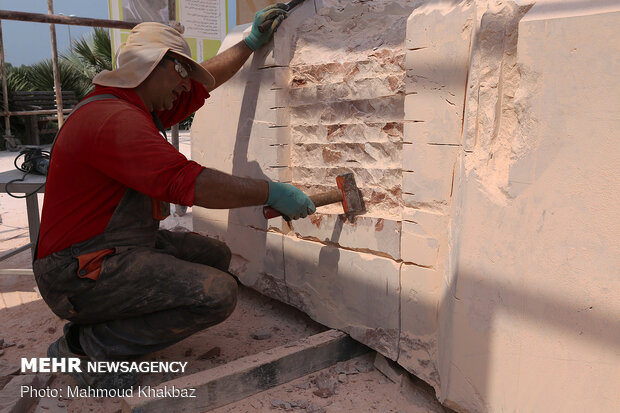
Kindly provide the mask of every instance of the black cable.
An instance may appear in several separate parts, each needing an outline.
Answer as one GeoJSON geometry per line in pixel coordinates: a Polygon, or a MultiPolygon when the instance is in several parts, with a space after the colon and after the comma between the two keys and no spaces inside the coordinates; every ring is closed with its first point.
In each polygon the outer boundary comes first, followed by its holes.
{"type": "Polygon", "coordinates": [[[21,179],[15,179],[6,183],[6,193],[13,198],[25,198],[36,193],[45,186],[45,182],[32,192],[24,195],[16,195],[10,192],[9,185],[15,182],[23,182],[28,174],[36,173],[43,175],[47,175],[47,170],[49,166],[50,157],[51,155],[49,151],[44,151],[38,148],[28,148],[21,151],[15,159],[14,162],[16,169],[25,173],[21,179]],[[24,159],[22,164],[18,166],[18,161],[23,155],[24,159]]]}
{"type": "Polygon", "coordinates": [[[14,160],[14,165],[19,171],[28,173],[37,172],[43,175],[47,175],[47,170],[43,168],[49,165],[49,161],[51,155],[49,151],[45,151],[39,148],[26,148],[21,151],[14,160]],[[21,166],[18,164],[19,158],[23,156],[24,160],[21,166]],[[43,162],[39,161],[43,160],[43,162]]]}
{"type": "Polygon", "coordinates": [[[41,184],[38,188],[31,192],[24,195],[16,195],[10,192],[8,188],[9,185],[15,182],[19,182],[24,181],[25,177],[30,173],[25,173],[23,177],[20,179],[15,179],[8,182],[7,183],[5,189],[6,187],[6,193],[10,196],[14,198],[25,198],[36,193],[42,188],[47,184],[45,183],[41,184]]]}

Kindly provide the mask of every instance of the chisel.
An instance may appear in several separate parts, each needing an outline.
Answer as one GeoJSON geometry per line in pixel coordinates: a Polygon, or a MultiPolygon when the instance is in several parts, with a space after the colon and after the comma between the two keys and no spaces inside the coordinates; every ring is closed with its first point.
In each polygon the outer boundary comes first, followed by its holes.
{"type": "MultiPolygon", "coordinates": [[[[284,9],[288,12],[298,5],[304,1],[305,0],[292,0],[285,4],[286,8],[284,9]]],[[[258,28],[258,30],[262,33],[273,23],[274,19],[269,19],[262,23],[258,28]]]]}

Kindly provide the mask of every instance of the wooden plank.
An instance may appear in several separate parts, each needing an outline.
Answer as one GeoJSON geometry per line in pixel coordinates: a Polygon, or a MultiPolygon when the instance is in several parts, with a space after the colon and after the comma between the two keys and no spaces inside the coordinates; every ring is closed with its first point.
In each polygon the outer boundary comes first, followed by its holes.
{"type": "MultiPolygon", "coordinates": [[[[31,269],[0,269],[0,275],[19,275],[34,276],[33,270],[31,269]]],[[[28,244],[21,247],[24,250],[30,248],[30,244],[28,244]]]]}
{"type": "MultiPolygon", "coordinates": [[[[41,115],[55,114],[57,119],[59,109],[54,91],[35,91],[33,92],[15,92],[11,93],[9,101],[10,108],[17,109],[17,111],[10,112],[10,116],[18,116],[41,115]]],[[[77,104],[77,99],[73,91],[67,91],[62,93],[63,113],[69,113],[73,107],[77,104]]],[[[8,115],[5,111],[3,115],[8,115]]]]}
{"type": "MultiPolygon", "coordinates": [[[[55,96],[55,91],[44,90],[42,91],[11,91],[8,95],[12,97],[33,96],[55,96]]],[[[68,95],[75,95],[74,91],[68,90],[70,91],[63,91],[63,96],[68,95]]]]}
{"type": "MultiPolygon", "coordinates": [[[[45,104],[54,104],[54,96],[36,97],[21,97],[18,99],[14,99],[9,103],[18,104],[34,104],[38,103],[45,104]]],[[[63,100],[68,98],[68,95],[63,95],[63,100]]],[[[76,100],[74,99],[67,99],[70,100],[76,100]]]]}
{"type": "MultiPolygon", "coordinates": [[[[9,251],[9,252],[1,256],[0,257],[0,262],[4,261],[5,260],[26,250],[31,248],[32,243],[28,243],[28,244],[22,246],[9,251]]],[[[4,269],[6,270],[0,270],[0,275],[4,275],[9,274],[5,272],[7,271],[11,271],[13,270],[8,270],[4,269]]]]}
{"type": "MultiPolygon", "coordinates": [[[[10,116],[22,116],[37,115],[54,114],[58,111],[54,109],[49,109],[51,110],[41,110],[25,111],[21,111],[9,112],[10,116]]],[[[70,113],[72,109],[63,109],[64,114],[65,113],[70,113]]],[[[1,115],[6,116],[6,113],[2,113],[1,115]]]]}
{"type": "Polygon", "coordinates": [[[138,394],[138,387],[134,388],[133,397],[125,397],[122,401],[122,413],[133,413],[202,412],[222,406],[285,383],[313,372],[366,353],[369,348],[357,342],[344,333],[336,330],[329,330],[297,342],[233,361],[224,365],[166,382],[149,389],[156,395],[149,397],[138,394]],[[163,392],[178,389],[195,389],[195,398],[183,397],[156,397],[157,391],[163,392]]]}

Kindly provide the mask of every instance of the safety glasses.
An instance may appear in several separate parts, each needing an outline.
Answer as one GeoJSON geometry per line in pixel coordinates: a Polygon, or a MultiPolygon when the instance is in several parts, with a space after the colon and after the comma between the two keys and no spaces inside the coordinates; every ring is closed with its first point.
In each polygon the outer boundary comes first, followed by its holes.
{"type": "Polygon", "coordinates": [[[187,64],[181,62],[175,58],[167,55],[163,57],[168,60],[172,60],[174,63],[174,67],[177,72],[182,79],[188,79],[192,70],[192,67],[187,64]]]}

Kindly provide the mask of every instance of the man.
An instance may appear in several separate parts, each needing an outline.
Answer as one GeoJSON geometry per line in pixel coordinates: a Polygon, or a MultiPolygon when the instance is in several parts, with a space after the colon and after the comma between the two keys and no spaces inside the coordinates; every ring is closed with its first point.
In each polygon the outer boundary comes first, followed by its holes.
{"type": "MultiPolygon", "coordinates": [[[[274,31],[286,16],[284,5],[278,4],[257,12],[250,36],[223,53],[200,64],[192,60],[188,44],[176,30],[159,23],[141,23],[133,29],[118,58],[119,66],[116,70],[101,72],[93,81],[96,90],[76,107],[57,136],[52,153],[34,269],[35,277],[42,296],[55,314],[70,321],[64,328],[64,335],[49,346],[48,356],[54,358],[79,357],[84,361],[128,360],[162,349],[227,318],[236,306],[237,284],[228,271],[231,253],[224,243],[192,233],[174,233],[158,229],[164,208],[162,201],[189,206],[196,205],[208,208],[231,208],[267,204],[294,219],[313,213],[316,207],[303,192],[291,185],[228,175],[187,160],[159,134],[159,130],[177,123],[202,106],[211,91],[230,78],[255,50],[270,40],[274,31]],[[266,21],[274,21],[263,33],[257,28],[266,21]]],[[[96,374],[84,370],[73,375],[80,385],[102,388],[125,388],[135,384],[137,377],[131,374],[96,374]]]]}

